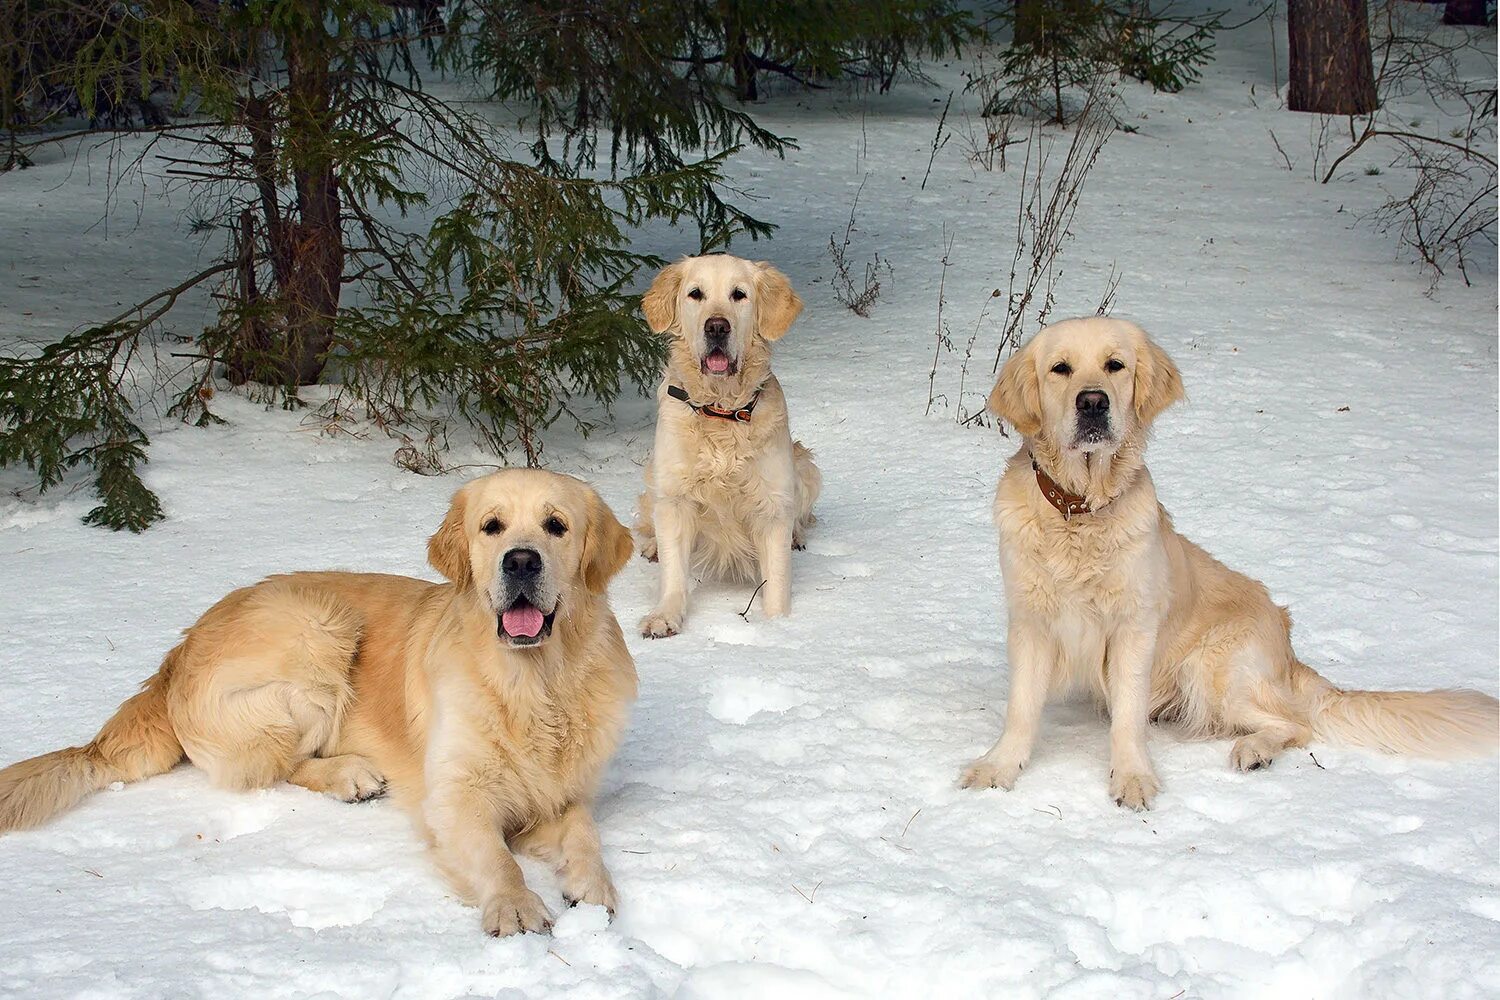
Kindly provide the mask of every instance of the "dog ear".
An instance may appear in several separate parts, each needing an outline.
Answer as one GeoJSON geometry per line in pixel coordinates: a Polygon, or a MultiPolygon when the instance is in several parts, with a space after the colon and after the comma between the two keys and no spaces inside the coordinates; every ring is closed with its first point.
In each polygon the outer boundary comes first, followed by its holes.
{"type": "Polygon", "coordinates": [[[631,534],[618,520],[612,511],[594,491],[590,490],[589,509],[581,560],[583,582],[588,589],[597,594],[604,593],[611,578],[621,570],[632,554],[633,542],[631,534]]]}
{"type": "Polygon", "coordinates": [[[449,509],[439,529],[430,538],[428,544],[428,562],[441,574],[461,590],[469,588],[473,582],[468,543],[464,525],[469,491],[465,487],[459,489],[453,496],[449,509]]]}
{"type": "Polygon", "coordinates": [[[784,336],[803,309],[803,301],[793,289],[787,276],[765,260],[754,264],[758,270],[759,301],[758,334],[767,341],[775,341],[784,336]]]}
{"type": "Polygon", "coordinates": [[[988,398],[986,409],[1010,423],[1022,437],[1034,437],[1041,429],[1041,411],[1039,381],[1029,344],[1012,354],[1003,367],[996,384],[988,398]]]}
{"type": "Polygon", "coordinates": [[[655,333],[664,333],[678,324],[677,304],[685,263],[685,259],[666,266],[660,271],[641,300],[641,308],[649,326],[655,333]]]}
{"type": "Polygon", "coordinates": [[[1184,386],[1179,371],[1174,363],[1161,348],[1143,334],[1135,370],[1133,386],[1133,401],[1137,420],[1142,427],[1149,426],[1162,411],[1185,396],[1184,386]]]}

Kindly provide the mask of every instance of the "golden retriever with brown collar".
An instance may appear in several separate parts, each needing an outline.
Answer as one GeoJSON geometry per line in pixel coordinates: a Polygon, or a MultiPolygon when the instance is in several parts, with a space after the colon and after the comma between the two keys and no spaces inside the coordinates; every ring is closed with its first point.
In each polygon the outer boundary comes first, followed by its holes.
{"type": "Polygon", "coordinates": [[[1110,793],[1120,805],[1146,809],[1160,788],[1147,751],[1146,730],[1151,719],[1172,719],[1196,737],[1235,738],[1229,757],[1234,767],[1251,771],[1269,764],[1280,751],[1315,740],[1442,757],[1494,752],[1500,720],[1496,699],[1473,691],[1389,692],[1340,690],[1298,660],[1290,644],[1290,618],[1260,583],[1229,569],[1174,531],[1143,462],[1150,423],[1184,393],[1174,362],[1134,324],[1104,317],[1062,321],[1042,331],[1007,361],[989,400],[989,409],[1013,425],[1024,439],[999,482],[994,505],[1009,614],[1010,690],[1004,734],[962,777],[963,786],[1011,788],[1030,758],[1047,696],[1084,687],[1106,704],[1110,717],[1110,793]]]}
{"type": "Polygon", "coordinates": [[[660,638],[677,634],[685,623],[692,572],[764,583],[764,610],[772,618],[790,610],[790,550],[802,548],[822,479],[809,451],[790,436],[785,396],[770,368],[770,344],[785,335],[803,307],[785,275],[768,264],[725,255],[688,257],[663,269],[643,298],[642,309],[653,331],[672,334],[670,358],[659,390],[654,452],[646,468],[636,533],[642,555],[661,564],[660,599],[639,625],[643,636],[660,638]]]}
{"type": "Polygon", "coordinates": [[[596,783],[621,737],[636,685],[636,671],[606,597],[606,585],[631,554],[630,536],[591,487],[571,477],[537,470],[505,470],[461,487],[428,549],[429,560],[451,583],[438,584],[397,576],[334,572],[279,575],[232,593],[208,610],[166,656],[159,672],[85,745],[43,755],[0,770],[0,831],[34,826],[112,782],[138,780],[191,760],[223,788],[250,789],[287,781],[352,802],[390,792],[414,816],[455,889],[482,910],[482,927],[492,935],[546,930],[550,917],[541,899],[527,887],[512,851],[530,852],[558,866],[565,897],[614,909],[616,898],[589,809],[596,783]]]}

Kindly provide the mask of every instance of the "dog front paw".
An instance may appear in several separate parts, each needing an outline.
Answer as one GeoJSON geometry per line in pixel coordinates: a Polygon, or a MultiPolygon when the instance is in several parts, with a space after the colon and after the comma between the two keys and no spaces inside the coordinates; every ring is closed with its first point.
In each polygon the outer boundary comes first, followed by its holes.
{"type": "Polygon", "coordinates": [[[1129,772],[1121,770],[1112,772],[1110,782],[1110,794],[1117,805],[1137,811],[1148,810],[1160,789],[1160,783],[1154,774],[1149,771],[1129,772]]]}
{"type": "Polygon", "coordinates": [[[549,933],[552,926],[551,916],[542,900],[533,892],[523,887],[520,891],[497,897],[485,906],[482,913],[482,927],[487,934],[494,937],[503,937],[522,932],[549,933]]]}
{"type": "Polygon", "coordinates": [[[644,616],[638,626],[643,637],[654,638],[663,638],[678,635],[682,629],[683,617],[680,613],[672,614],[658,609],[644,616]]]}
{"type": "Polygon", "coordinates": [[[1000,788],[1008,791],[1012,789],[1024,766],[1020,761],[992,761],[986,757],[981,757],[972,763],[963,773],[960,779],[960,787],[972,789],[1000,788]]]}
{"type": "Polygon", "coordinates": [[[602,868],[585,876],[575,877],[570,873],[565,875],[563,894],[570,906],[582,903],[603,906],[612,920],[619,906],[616,891],[608,874],[602,868]]]}
{"type": "Polygon", "coordinates": [[[656,538],[652,535],[651,537],[640,539],[638,546],[638,551],[641,557],[652,563],[658,562],[658,547],[656,538]]]}

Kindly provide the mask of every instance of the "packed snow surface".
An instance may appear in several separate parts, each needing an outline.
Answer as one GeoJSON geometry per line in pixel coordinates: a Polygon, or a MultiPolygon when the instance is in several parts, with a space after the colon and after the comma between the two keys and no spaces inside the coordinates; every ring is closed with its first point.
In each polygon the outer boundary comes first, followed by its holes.
{"type": "MultiPolygon", "coordinates": [[[[778,235],[739,252],[776,261],[809,304],[775,356],[797,435],[816,451],[826,482],[808,549],[794,556],[793,617],[766,622],[744,587],[701,585],[682,637],[635,639],[632,625],[653,604],[657,568],[635,559],[611,588],[641,673],[640,701],[595,810],[622,905],[613,924],[594,906],[565,911],[550,872],[524,861],[530,883],[561,916],[552,935],[491,940],[445,888],[404,816],[388,801],[350,806],[287,785],[245,795],[217,790],[194,768],[102,793],[41,830],[0,837],[0,992],[23,997],[622,997],[1030,996],[1093,997],[1492,997],[1500,995],[1500,776],[1495,759],[1443,765],[1321,746],[1289,752],[1266,772],[1234,773],[1225,742],[1191,742],[1155,728],[1150,744],[1165,787],[1151,813],[1121,811],[1106,797],[1107,728],[1091,705],[1051,706],[1035,759],[1013,792],[958,790],[959,770],[998,736],[1006,697],[1004,606],[989,508],[996,477],[1015,440],[954,420],[962,345],[1010,271],[1020,170],[977,170],[956,140],[939,149],[922,190],[942,102],[958,87],[949,124],[973,120],[957,61],[890,95],[784,95],[756,107],[757,118],[801,145],[784,160],[742,153],[732,172],[778,235]],[[850,255],[892,265],[868,320],[834,300],[827,246],[863,183],[850,255]],[[960,349],[937,366],[938,404],[926,414],[943,255],[949,258],[944,313],[960,349]]],[[[1225,36],[1203,82],[1175,96],[1125,87],[1130,132],[1113,135],[1088,180],[1058,289],[1057,316],[1094,312],[1113,266],[1120,279],[1114,314],[1139,320],[1180,363],[1190,400],[1164,415],[1148,455],[1159,492],[1181,530],[1291,606],[1299,655],[1343,687],[1497,687],[1497,359],[1494,261],[1437,289],[1362,217],[1402,181],[1356,158],[1326,187],[1313,182],[1312,120],[1278,109],[1264,21],[1225,36]]],[[[147,476],[170,518],[139,537],[84,527],[88,486],[37,495],[21,472],[6,472],[0,507],[0,762],[84,741],[155,666],[178,632],[227,590],[285,569],[342,568],[430,576],[423,545],[467,471],[426,479],[397,468],[379,431],[326,436],[313,420],[224,393],[214,403],[230,426],[196,430],[147,412],[153,443],[147,476]]],[[[37,342],[115,311],[192,268],[199,248],[182,226],[186,198],[149,179],[110,190],[102,151],[84,144],[0,178],[0,317],[7,340],[37,342]]],[[[651,439],[652,406],[632,397],[596,435],[549,437],[546,463],[594,482],[623,519],[631,517],[651,439]]],[[[991,307],[967,390],[970,409],[988,388],[995,326],[991,307]]],[[[652,228],[642,242],[667,257],[694,250],[692,234],[652,228]]],[[[190,336],[208,310],[190,302],[172,322],[190,336]]],[[[496,460],[463,448],[454,463],[496,460]]]]}

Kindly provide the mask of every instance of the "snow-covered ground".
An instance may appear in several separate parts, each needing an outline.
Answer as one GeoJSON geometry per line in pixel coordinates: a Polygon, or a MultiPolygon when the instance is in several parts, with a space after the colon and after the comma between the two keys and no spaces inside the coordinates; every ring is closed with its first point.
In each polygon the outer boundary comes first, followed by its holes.
{"type": "MultiPolygon", "coordinates": [[[[287,786],[247,795],[216,790],[193,768],[102,794],[42,830],[0,838],[0,993],[31,997],[617,997],[674,996],[1475,997],[1500,996],[1500,781],[1496,760],[1443,765],[1315,746],[1250,775],[1227,768],[1228,745],[1151,736],[1165,789],[1152,813],[1126,813],[1106,797],[1106,726],[1088,705],[1053,706],[1035,762],[1012,793],[958,791],[959,769],[997,736],[1006,695],[1003,603],[988,504],[1011,440],[925,411],[943,247],[952,239],[946,313],[961,340],[1009,269],[1019,174],[976,171],[951,141],[919,191],[942,103],[967,64],[956,61],[887,97],[785,96],[756,109],[763,122],[802,145],[784,161],[743,154],[733,171],[780,233],[755,249],[791,274],[809,309],[776,354],[796,433],[816,450],[827,482],[808,550],[794,557],[794,617],[741,620],[746,588],[701,586],[686,635],[631,643],[643,682],[632,725],[596,811],[623,905],[612,926],[597,907],[563,912],[553,935],[491,940],[444,888],[403,815],[385,801],[352,807],[287,786]],[[863,182],[852,254],[894,266],[872,318],[860,320],[833,300],[826,246],[863,182]]],[[[1142,322],[1181,364],[1191,399],[1164,416],[1149,456],[1159,490],[1180,529],[1291,605],[1301,657],[1345,687],[1497,687],[1497,358],[1494,260],[1425,298],[1426,279],[1360,217],[1398,180],[1355,161],[1328,187],[1313,184],[1310,124],[1275,107],[1265,22],[1225,37],[1203,83],[1177,96],[1127,89],[1133,134],[1115,134],[1089,180],[1065,263],[1057,316],[1094,311],[1112,264],[1121,274],[1116,313],[1142,322]],[[1266,132],[1272,128],[1297,167],[1289,172],[1266,132]]],[[[463,474],[424,479],[394,467],[388,439],[324,436],[300,417],[223,393],[216,409],[232,426],[202,430],[161,422],[147,473],[170,518],[140,537],[83,527],[88,489],[37,495],[9,471],[0,503],[0,763],[87,739],[194,617],[226,591],[278,570],[331,567],[425,575],[424,544],[463,474]]],[[[107,228],[99,154],[0,176],[0,322],[9,341],[42,339],[125,304],[191,265],[197,249],[154,190],[120,190],[107,228]]],[[[592,479],[622,517],[630,517],[651,435],[648,402],[627,399],[610,430],[547,441],[551,466],[592,479]]],[[[652,605],[656,568],[635,559],[611,589],[627,627],[652,605]]],[[[650,248],[669,256],[691,249],[688,235],[653,230],[650,248]]],[[[551,874],[527,862],[530,883],[559,909],[551,874]]],[[[937,385],[952,396],[958,360],[947,358],[937,385]]],[[[203,317],[191,306],[173,320],[188,334],[203,317]]]]}

